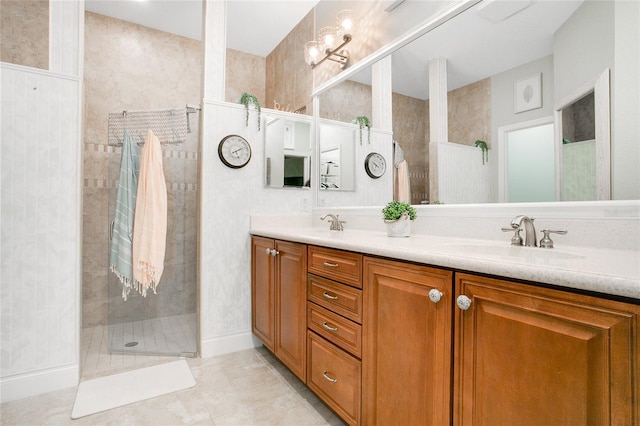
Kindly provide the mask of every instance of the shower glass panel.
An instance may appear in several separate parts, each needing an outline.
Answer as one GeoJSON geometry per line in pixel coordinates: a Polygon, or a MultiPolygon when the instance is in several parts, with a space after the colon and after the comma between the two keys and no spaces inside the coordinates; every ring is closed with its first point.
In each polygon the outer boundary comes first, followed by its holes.
{"type": "MultiPolygon", "coordinates": [[[[196,270],[196,231],[197,153],[198,135],[196,131],[187,134],[187,141],[180,145],[162,145],[164,174],[167,188],[167,231],[164,270],[155,295],[150,288],[146,297],[142,297],[136,290],[132,289],[125,302],[122,297],[122,285],[114,273],[108,270],[108,309],[109,351],[115,353],[128,353],[175,356],[195,356],[197,349],[196,301],[197,297],[196,270]]],[[[114,218],[121,152],[121,148],[114,148],[109,160],[109,227],[114,218]]],[[[191,114],[189,121],[192,129],[198,129],[197,114],[191,114]]]]}

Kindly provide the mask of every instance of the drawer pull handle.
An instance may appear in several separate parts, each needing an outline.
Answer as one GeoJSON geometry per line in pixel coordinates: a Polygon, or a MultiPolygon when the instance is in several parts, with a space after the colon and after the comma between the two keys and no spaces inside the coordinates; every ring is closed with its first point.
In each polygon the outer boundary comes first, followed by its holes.
{"type": "Polygon", "coordinates": [[[332,263],[325,261],[323,262],[324,266],[336,268],[340,265],[336,263],[332,263]]]}
{"type": "Polygon", "coordinates": [[[328,299],[335,300],[339,299],[338,298],[338,296],[333,296],[328,293],[325,291],[324,293],[323,291],[323,296],[328,299]]]}
{"type": "Polygon", "coordinates": [[[326,321],[325,320],[322,324],[323,328],[324,328],[331,331],[338,331],[338,329],[337,327],[333,327],[329,325],[328,325],[326,321]]]}
{"type": "Polygon", "coordinates": [[[335,383],[339,380],[336,378],[332,378],[328,375],[326,370],[322,372],[323,377],[327,380],[333,383],[335,383]]]}

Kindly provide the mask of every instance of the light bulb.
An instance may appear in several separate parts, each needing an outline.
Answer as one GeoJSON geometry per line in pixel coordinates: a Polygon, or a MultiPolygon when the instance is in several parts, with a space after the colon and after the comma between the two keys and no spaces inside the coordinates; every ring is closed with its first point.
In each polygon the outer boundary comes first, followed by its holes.
{"type": "Polygon", "coordinates": [[[323,27],[320,31],[320,42],[326,50],[332,49],[335,43],[336,39],[336,30],[332,27],[323,27]]]}
{"type": "Polygon", "coordinates": [[[350,10],[343,10],[338,13],[337,18],[337,27],[340,33],[343,37],[346,36],[350,37],[352,33],[354,22],[353,12],[350,10]]]}
{"type": "Polygon", "coordinates": [[[311,41],[306,43],[305,44],[305,62],[310,65],[314,64],[318,58],[320,54],[320,49],[316,41],[311,41]]]}

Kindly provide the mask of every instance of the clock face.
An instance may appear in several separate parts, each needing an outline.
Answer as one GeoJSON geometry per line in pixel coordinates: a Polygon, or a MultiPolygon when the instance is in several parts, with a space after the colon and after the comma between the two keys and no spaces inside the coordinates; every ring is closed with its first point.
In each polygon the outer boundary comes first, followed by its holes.
{"type": "Polygon", "coordinates": [[[229,135],[222,139],[218,148],[218,153],[221,160],[225,165],[231,168],[240,168],[245,166],[249,161],[251,157],[251,148],[248,142],[240,136],[236,135],[229,135]]]}
{"type": "Polygon", "coordinates": [[[376,179],[381,177],[385,173],[386,169],[386,162],[384,158],[381,154],[373,152],[368,155],[365,160],[365,170],[370,177],[376,179]]]}

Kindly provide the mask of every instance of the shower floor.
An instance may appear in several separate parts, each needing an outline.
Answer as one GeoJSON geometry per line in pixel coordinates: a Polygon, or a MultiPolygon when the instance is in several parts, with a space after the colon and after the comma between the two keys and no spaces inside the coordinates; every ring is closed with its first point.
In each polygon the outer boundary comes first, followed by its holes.
{"type": "Polygon", "coordinates": [[[196,313],[186,314],[105,326],[97,326],[83,329],[81,338],[82,378],[87,379],[108,375],[165,362],[173,361],[179,356],[190,356],[195,355],[197,345],[196,340],[196,313]],[[135,346],[130,347],[124,346],[131,342],[138,342],[135,346]]]}

